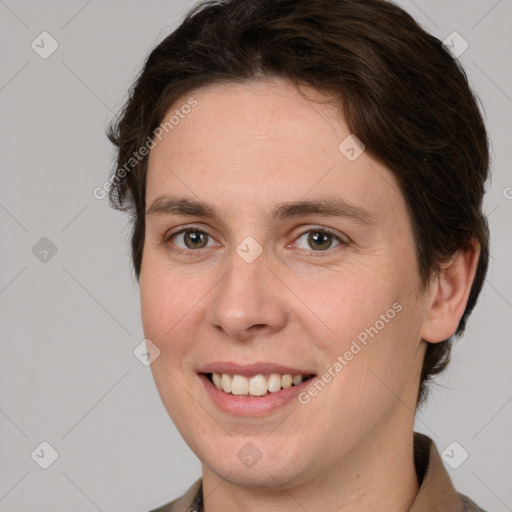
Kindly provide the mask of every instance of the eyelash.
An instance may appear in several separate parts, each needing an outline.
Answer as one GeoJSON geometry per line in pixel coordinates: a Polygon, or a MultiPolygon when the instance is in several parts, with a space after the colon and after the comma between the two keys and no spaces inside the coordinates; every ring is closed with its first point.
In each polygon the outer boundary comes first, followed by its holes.
{"type": "MultiPolygon", "coordinates": [[[[296,237],[294,241],[298,240],[306,234],[314,232],[315,233],[321,233],[330,236],[339,243],[339,246],[348,245],[348,242],[342,239],[334,232],[327,228],[321,227],[316,227],[305,230],[296,237]]],[[[164,237],[164,241],[166,244],[170,243],[172,239],[178,235],[189,232],[197,232],[205,234],[208,237],[213,238],[208,232],[201,229],[197,226],[192,225],[190,226],[186,226],[180,230],[164,237]]],[[[200,251],[205,248],[195,249],[183,249],[174,247],[172,251],[191,257],[196,257],[200,251]]],[[[318,250],[316,251],[312,249],[308,251],[312,257],[322,257],[322,253],[329,253],[338,246],[332,247],[325,250],[318,250]]]]}

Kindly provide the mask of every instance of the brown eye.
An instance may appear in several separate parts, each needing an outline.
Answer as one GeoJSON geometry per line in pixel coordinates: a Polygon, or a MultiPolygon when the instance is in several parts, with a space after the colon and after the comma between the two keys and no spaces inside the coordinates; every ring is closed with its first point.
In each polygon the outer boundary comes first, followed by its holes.
{"type": "Polygon", "coordinates": [[[311,247],[315,249],[327,249],[331,247],[332,241],[332,236],[326,233],[322,232],[311,232],[308,237],[308,242],[311,247]]]}
{"type": "Polygon", "coordinates": [[[206,247],[208,243],[209,239],[209,235],[203,231],[195,230],[185,230],[172,236],[171,238],[174,241],[175,245],[181,249],[200,249],[206,247]]]}
{"type": "Polygon", "coordinates": [[[325,230],[315,229],[317,230],[311,230],[304,233],[297,239],[297,246],[302,249],[311,250],[318,252],[325,251],[343,242],[335,235],[325,230]]]}

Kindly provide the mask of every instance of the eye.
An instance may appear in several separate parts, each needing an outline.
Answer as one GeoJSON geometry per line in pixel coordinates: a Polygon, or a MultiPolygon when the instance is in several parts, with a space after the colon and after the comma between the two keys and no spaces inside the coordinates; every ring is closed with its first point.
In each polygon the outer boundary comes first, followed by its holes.
{"type": "Polygon", "coordinates": [[[312,249],[317,252],[321,252],[337,246],[344,243],[338,236],[325,229],[315,229],[304,232],[297,240],[296,244],[300,249],[310,250],[312,249]]]}
{"type": "Polygon", "coordinates": [[[215,245],[215,243],[208,233],[195,229],[187,229],[171,235],[168,239],[169,243],[171,240],[180,250],[201,249],[210,246],[215,245]],[[209,241],[213,242],[208,246],[209,241]]]}

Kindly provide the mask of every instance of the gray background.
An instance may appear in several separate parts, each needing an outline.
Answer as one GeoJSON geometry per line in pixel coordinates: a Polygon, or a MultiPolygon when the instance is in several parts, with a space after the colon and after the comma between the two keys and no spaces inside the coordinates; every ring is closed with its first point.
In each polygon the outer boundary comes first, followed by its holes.
{"type": "MultiPolygon", "coordinates": [[[[0,301],[1,343],[0,374],[0,511],[145,511],[182,493],[200,474],[200,465],[176,431],[160,401],[149,370],[132,353],[143,339],[140,317],[138,288],[129,265],[127,218],[93,197],[92,190],[105,182],[114,154],[104,134],[105,126],[122,104],[127,90],[149,51],[176,26],[193,3],[182,1],[48,1],[0,0],[0,43],[3,50],[0,74],[1,156],[0,221],[1,230],[0,301]],[[58,42],[58,49],[44,60],[30,45],[45,30],[58,42]],[[37,465],[51,453],[38,445],[46,440],[59,454],[48,470],[37,465]],[[46,236],[58,251],[53,255],[47,240],[46,236]]],[[[404,0],[400,3],[426,28],[442,40],[457,30],[470,45],[460,57],[474,88],[483,102],[493,146],[493,177],[486,202],[492,233],[492,261],[486,284],[465,336],[455,347],[452,364],[417,417],[416,429],[431,436],[441,452],[455,440],[470,456],[458,469],[448,468],[457,489],[490,511],[512,511],[512,343],[512,291],[510,219],[512,215],[511,129],[512,109],[512,0],[404,0]]],[[[456,459],[463,452],[456,446],[456,459]]]]}

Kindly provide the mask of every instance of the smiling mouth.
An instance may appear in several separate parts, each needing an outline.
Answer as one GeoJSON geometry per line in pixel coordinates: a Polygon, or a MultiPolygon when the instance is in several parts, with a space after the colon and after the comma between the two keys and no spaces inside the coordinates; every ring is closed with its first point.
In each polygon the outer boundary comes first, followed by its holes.
{"type": "Polygon", "coordinates": [[[269,374],[259,374],[249,377],[234,374],[212,372],[204,374],[215,387],[227,394],[250,397],[260,397],[299,385],[301,383],[314,377],[313,374],[306,375],[298,374],[294,375],[290,374],[279,374],[275,373],[269,374]]]}

